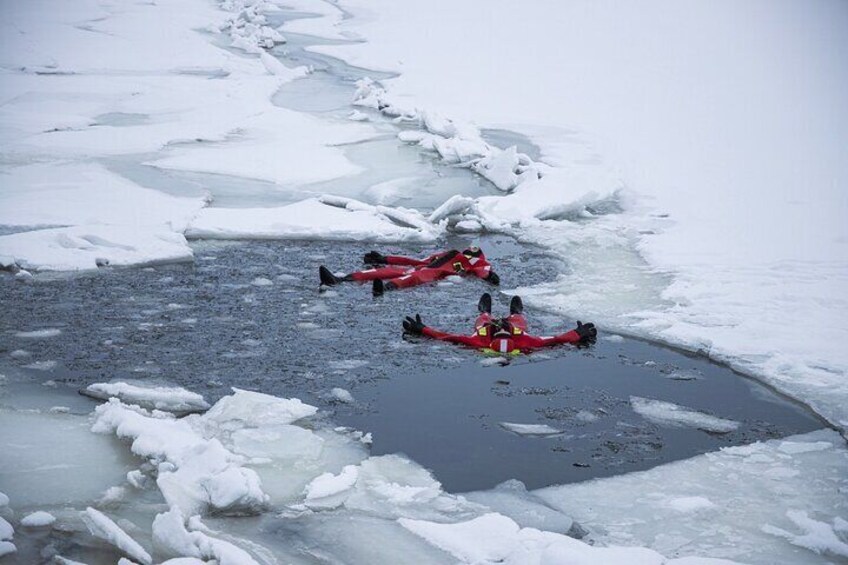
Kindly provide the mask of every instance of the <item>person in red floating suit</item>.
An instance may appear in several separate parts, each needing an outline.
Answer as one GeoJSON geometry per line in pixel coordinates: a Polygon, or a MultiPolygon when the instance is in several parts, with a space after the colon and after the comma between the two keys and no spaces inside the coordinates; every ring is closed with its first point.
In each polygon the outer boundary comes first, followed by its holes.
{"type": "Polygon", "coordinates": [[[375,296],[382,295],[385,291],[406,288],[443,279],[452,275],[469,275],[478,277],[494,285],[498,285],[500,281],[499,276],[493,271],[492,267],[479,247],[470,247],[463,251],[451,250],[438,253],[422,259],[417,259],[394,255],[385,256],[375,251],[365,254],[364,262],[375,267],[370,269],[354,272],[338,278],[323,265],[318,268],[321,285],[330,286],[349,281],[373,281],[372,291],[375,296]]]}
{"type": "Polygon", "coordinates": [[[505,355],[515,355],[543,347],[566,343],[573,344],[582,344],[595,343],[597,331],[593,323],[584,324],[578,320],[576,329],[551,337],[538,337],[527,333],[527,323],[523,313],[523,305],[520,296],[514,296],[510,303],[510,315],[506,318],[495,319],[491,313],[491,296],[485,292],[479,300],[478,307],[480,314],[475,323],[474,332],[470,335],[454,335],[431,328],[423,324],[420,315],[416,314],[415,318],[407,317],[402,324],[406,333],[425,336],[444,341],[475,347],[486,353],[505,355]]]}

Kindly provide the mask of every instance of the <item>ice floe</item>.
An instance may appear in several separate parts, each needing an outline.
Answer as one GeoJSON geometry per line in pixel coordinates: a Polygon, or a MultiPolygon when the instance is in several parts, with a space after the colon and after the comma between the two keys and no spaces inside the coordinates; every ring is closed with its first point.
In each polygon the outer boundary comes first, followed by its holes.
{"type": "Polygon", "coordinates": [[[660,425],[675,426],[684,426],[695,427],[702,430],[715,433],[727,433],[739,428],[739,423],[735,421],[717,417],[690,409],[668,402],[632,396],[629,401],[635,412],[650,421],[660,425]]]}
{"type": "Polygon", "coordinates": [[[32,513],[31,513],[21,519],[21,525],[25,527],[37,528],[51,526],[57,519],[50,513],[42,511],[37,511],[32,513]]]}
{"type": "Polygon", "coordinates": [[[150,554],[137,542],[107,516],[94,508],[88,507],[81,515],[82,519],[93,536],[97,537],[116,547],[130,557],[143,565],[149,565],[153,562],[150,554]]]}
{"type": "Polygon", "coordinates": [[[499,425],[503,428],[520,436],[537,437],[547,437],[561,435],[563,431],[552,427],[546,424],[526,424],[506,422],[499,422],[499,425]]]}

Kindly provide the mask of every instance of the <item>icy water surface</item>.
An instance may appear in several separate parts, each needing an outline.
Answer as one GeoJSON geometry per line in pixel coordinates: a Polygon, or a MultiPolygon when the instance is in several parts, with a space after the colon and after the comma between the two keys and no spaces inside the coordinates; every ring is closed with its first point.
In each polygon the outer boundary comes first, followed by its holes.
{"type": "MultiPolygon", "coordinates": [[[[40,276],[33,284],[23,284],[4,274],[0,278],[4,306],[0,311],[0,355],[39,382],[51,380],[74,390],[94,382],[125,378],[177,383],[215,400],[235,386],[303,400],[320,406],[334,422],[374,433],[374,454],[403,452],[431,470],[453,492],[487,488],[513,477],[533,488],[638,470],[725,446],[813,430],[823,426],[816,418],[759,385],[711,362],[638,341],[605,335],[590,349],[559,346],[516,359],[505,367],[475,351],[426,339],[402,339],[402,316],[419,312],[427,324],[456,333],[470,332],[481,292],[495,291],[495,312],[506,312],[508,298],[480,280],[457,280],[372,298],[369,287],[350,283],[319,294],[316,268],[322,263],[339,272],[358,268],[367,246],[324,242],[195,243],[196,263],[143,269],[112,269],[84,275],[40,276]],[[632,411],[630,396],[662,400],[740,422],[737,430],[724,434],[652,424],[632,411]],[[547,437],[519,435],[502,424],[543,424],[560,433],[547,437]],[[330,393],[336,387],[350,391],[355,402],[344,403],[330,393]]],[[[539,249],[523,246],[503,236],[479,239],[501,275],[504,286],[543,283],[564,267],[539,249]]],[[[528,309],[532,333],[547,335],[571,329],[575,322],[528,309]]],[[[424,256],[436,249],[419,247],[386,247],[382,251],[424,256]]],[[[456,237],[447,245],[460,248],[472,241],[456,237]]]]}

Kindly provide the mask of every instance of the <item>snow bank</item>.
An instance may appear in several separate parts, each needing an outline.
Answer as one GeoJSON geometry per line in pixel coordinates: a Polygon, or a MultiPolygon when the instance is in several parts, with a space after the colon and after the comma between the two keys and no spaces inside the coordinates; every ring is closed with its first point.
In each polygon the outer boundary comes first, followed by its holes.
{"type": "Polygon", "coordinates": [[[841,525],[848,510],[848,457],[844,441],[835,431],[823,430],[784,439],[727,448],[690,459],[660,466],[651,470],[576,484],[545,488],[532,493],[554,508],[572,517],[589,530],[591,541],[607,545],[635,544],[648,547],[667,555],[700,555],[726,558],[748,563],[818,563],[843,557],[840,547],[834,540],[845,540],[841,525]]]}
{"type": "Polygon", "coordinates": [[[686,408],[669,402],[631,396],[630,401],[633,410],[646,419],[656,424],[670,426],[687,426],[714,433],[728,433],[738,428],[738,422],[713,416],[686,408]]]}
{"type": "Polygon", "coordinates": [[[193,412],[201,412],[209,409],[209,404],[204,400],[203,396],[180,387],[156,386],[140,382],[132,383],[118,381],[107,383],[97,383],[90,385],[81,391],[84,395],[103,400],[111,398],[116,398],[125,404],[137,405],[147,409],[152,409],[181,414],[193,412]]]}

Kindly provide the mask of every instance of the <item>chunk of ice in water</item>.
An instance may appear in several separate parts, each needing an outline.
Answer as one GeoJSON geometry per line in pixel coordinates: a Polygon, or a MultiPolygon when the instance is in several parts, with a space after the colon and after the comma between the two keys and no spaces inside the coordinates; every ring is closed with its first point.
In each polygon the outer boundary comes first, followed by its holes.
{"type": "Polygon", "coordinates": [[[24,517],[21,521],[21,526],[33,528],[46,527],[52,525],[57,519],[50,513],[43,511],[36,511],[24,517]]]}
{"type": "Polygon", "coordinates": [[[646,419],[659,425],[692,427],[714,433],[728,433],[738,428],[739,423],[733,420],[725,419],[699,412],[668,402],[631,396],[630,401],[634,411],[646,419]]]}
{"type": "Polygon", "coordinates": [[[527,424],[504,422],[499,422],[499,425],[506,430],[522,436],[535,437],[548,437],[560,435],[564,433],[563,431],[552,427],[546,424],[527,424]]]}
{"type": "Polygon", "coordinates": [[[354,403],[354,399],[350,392],[345,389],[336,387],[336,388],[331,389],[330,394],[332,398],[339,402],[350,404],[354,403]]]}
{"type": "Polygon", "coordinates": [[[30,331],[24,331],[16,332],[15,336],[19,338],[30,339],[35,339],[50,338],[55,337],[61,334],[63,330],[56,328],[48,328],[50,329],[45,329],[30,331]]]}
{"type": "Polygon", "coordinates": [[[186,413],[203,411],[209,408],[209,404],[205,400],[202,395],[192,392],[180,387],[170,386],[160,386],[140,381],[116,381],[109,383],[95,383],[87,387],[81,392],[86,395],[97,399],[106,400],[110,398],[117,398],[127,404],[137,405],[144,408],[160,410],[177,413],[186,413]]]}

